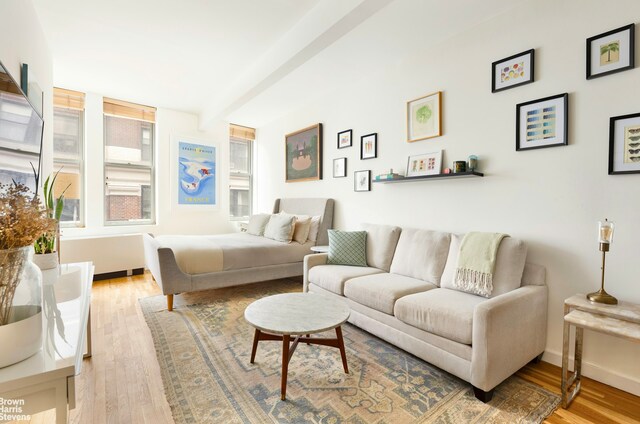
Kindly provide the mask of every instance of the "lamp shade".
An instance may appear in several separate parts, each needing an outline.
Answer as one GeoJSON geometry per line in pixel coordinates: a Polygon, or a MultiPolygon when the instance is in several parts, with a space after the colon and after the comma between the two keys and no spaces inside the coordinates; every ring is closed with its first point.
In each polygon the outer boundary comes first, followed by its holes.
{"type": "Polygon", "coordinates": [[[598,235],[599,237],[599,242],[602,243],[610,244],[612,241],[614,229],[614,223],[606,219],[603,221],[599,221],[598,225],[599,227],[598,235]]]}

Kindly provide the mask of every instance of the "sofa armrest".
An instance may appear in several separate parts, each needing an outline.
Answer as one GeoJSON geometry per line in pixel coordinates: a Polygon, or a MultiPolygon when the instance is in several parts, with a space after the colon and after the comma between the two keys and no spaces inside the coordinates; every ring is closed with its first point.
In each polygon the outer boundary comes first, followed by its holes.
{"type": "Polygon", "coordinates": [[[311,268],[318,265],[323,265],[327,263],[328,257],[328,253],[318,253],[316,254],[309,254],[304,257],[303,268],[303,292],[307,292],[309,282],[308,278],[308,274],[311,268]]]}
{"type": "Polygon", "coordinates": [[[485,391],[492,389],[544,351],[546,346],[547,322],[547,286],[524,286],[477,305],[474,310],[473,320],[472,349],[471,384],[485,391]]]}

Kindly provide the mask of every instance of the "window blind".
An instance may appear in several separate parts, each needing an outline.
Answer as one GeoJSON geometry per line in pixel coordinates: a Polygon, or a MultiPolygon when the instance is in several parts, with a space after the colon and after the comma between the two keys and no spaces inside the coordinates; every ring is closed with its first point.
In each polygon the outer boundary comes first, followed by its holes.
{"type": "Polygon", "coordinates": [[[126,118],[155,123],[156,108],[148,106],[112,99],[108,98],[104,98],[103,105],[103,110],[105,115],[126,118]]]}
{"type": "Polygon", "coordinates": [[[247,140],[255,141],[255,129],[234,124],[229,124],[229,133],[230,137],[247,140]]]}
{"type": "Polygon", "coordinates": [[[60,107],[77,110],[84,110],[85,104],[85,94],[81,92],[65,89],[54,87],[53,94],[53,103],[55,107],[60,107]]]}

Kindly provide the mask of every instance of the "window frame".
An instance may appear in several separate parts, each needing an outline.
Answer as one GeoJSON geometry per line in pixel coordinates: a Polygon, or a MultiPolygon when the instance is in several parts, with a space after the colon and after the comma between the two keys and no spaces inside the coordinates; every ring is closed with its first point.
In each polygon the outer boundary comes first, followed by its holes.
{"type": "Polygon", "coordinates": [[[85,227],[86,199],[86,178],[85,167],[86,159],[85,154],[86,150],[85,145],[86,136],[85,129],[85,115],[86,117],[85,109],[80,110],[78,109],[67,108],[60,106],[53,106],[53,118],[55,122],[56,109],[67,110],[78,110],[81,114],[79,121],[80,125],[79,134],[81,138],[78,142],[78,157],[77,161],[72,159],[64,158],[60,158],[56,157],[55,142],[53,148],[53,158],[54,174],[61,169],[64,169],[64,165],[77,165],[80,173],[79,181],[80,185],[79,190],[80,195],[79,204],[80,209],[77,221],[60,221],[60,228],[81,228],[85,227]],[[62,164],[62,168],[58,168],[56,164],[62,164]]]}
{"type": "Polygon", "coordinates": [[[254,141],[252,140],[230,136],[229,139],[230,146],[229,151],[229,159],[231,164],[231,143],[247,144],[248,148],[247,167],[248,172],[237,171],[233,171],[230,166],[229,173],[229,221],[248,221],[253,212],[253,193],[254,189],[253,185],[254,175],[253,169],[254,161],[253,162],[254,154],[254,141]],[[231,191],[235,189],[232,183],[235,178],[248,178],[249,206],[249,212],[247,216],[232,216],[231,211],[232,204],[231,201],[231,191]]]}
{"type": "MultiPolygon", "coordinates": [[[[157,221],[156,198],[156,189],[157,185],[156,178],[156,122],[147,121],[103,113],[103,188],[104,188],[102,197],[104,214],[103,223],[104,227],[115,227],[145,225],[155,225],[157,221]],[[107,168],[133,169],[136,170],[150,170],[151,215],[151,219],[144,219],[121,221],[108,220],[109,215],[108,211],[109,203],[107,199],[107,168]],[[106,153],[107,143],[107,118],[134,120],[151,123],[150,148],[150,154],[149,165],[137,164],[121,161],[108,161],[106,153]]],[[[142,142],[142,136],[143,130],[140,130],[141,144],[142,142]]],[[[142,196],[142,185],[141,187],[141,198],[142,196]]]]}

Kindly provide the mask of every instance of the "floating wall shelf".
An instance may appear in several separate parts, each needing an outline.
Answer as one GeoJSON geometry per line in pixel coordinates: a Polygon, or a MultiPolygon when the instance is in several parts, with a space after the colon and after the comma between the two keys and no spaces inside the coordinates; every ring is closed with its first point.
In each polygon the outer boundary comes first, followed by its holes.
{"type": "Polygon", "coordinates": [[[396,183],[411,182],[428,180],[443,179],[467,178],[474,177],[482,177],[485,175],[479,172],[473,171],[469,171],[471,172],[466,172],[446,174],[442,174],[421,176],[406,177],[394,179],[384,180],[373,180],[374,183],[380,183],[387,184],[396,183]]]}

